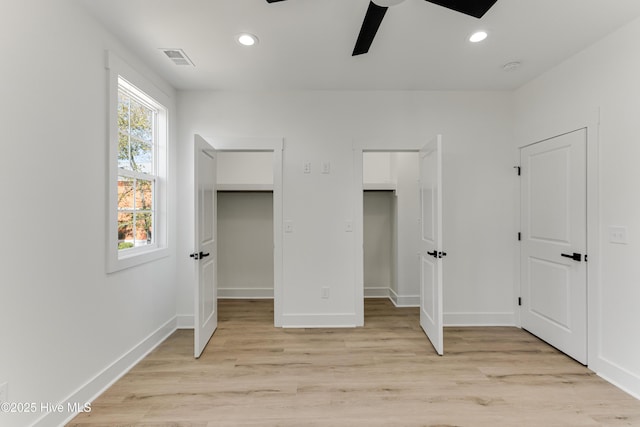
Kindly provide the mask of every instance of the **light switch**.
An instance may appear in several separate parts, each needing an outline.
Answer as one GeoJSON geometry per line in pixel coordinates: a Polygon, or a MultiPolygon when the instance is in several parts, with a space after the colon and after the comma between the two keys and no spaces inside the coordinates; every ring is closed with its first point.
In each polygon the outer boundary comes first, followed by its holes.
{"type": "Polygon", "coordinates": [[[353,222],[351,221],[346,221],[345,224],[345,231],[348,232],[353,232],[353,222]]]}
{"type": "Polygon", "coordinates": [[[306,174],[310,174],[311,172],[311,162],[305,162],[303,166],[303,172],[306,174]]]}
{"type": "Polygon", "coordinates": [[[628,244],[627,233],[627,228],[619,226],[609,226],[608,230],[609,232],[609,240],[611,243],[624,244],[628,244]]]}
{"type": "Polygon", "coordinates": [[[287,221],[284,221],[284,229],[285,233],[293,233],[294,231],[294,226],[293,221],[289,220],[285,220],[287,221]]]}
{"type": "Polygon", "coordinates": [[[323,163],[322,161],[321,170],[322,174],[329,174],[330,172],[330,162],[326,161],[324,161],[323,163]]]}

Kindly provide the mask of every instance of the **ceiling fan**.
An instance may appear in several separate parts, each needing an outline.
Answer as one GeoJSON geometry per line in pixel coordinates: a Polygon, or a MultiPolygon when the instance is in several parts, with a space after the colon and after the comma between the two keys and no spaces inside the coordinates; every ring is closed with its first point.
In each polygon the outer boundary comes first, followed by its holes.
{"type": "MultiPolygon", "coordinates": [[[[405,0],[370,0],[370,2],[353,51],[352,56],[360,55],[368,52],[374,38],[388,8],[400,3],[405,0]]],[[[497,0],[425,0],[431,3],[474,17],[480,18],[495,4],[497,0]]],[[[268,3],[280,2],[285,0],[267,0],[268,3]]]]}

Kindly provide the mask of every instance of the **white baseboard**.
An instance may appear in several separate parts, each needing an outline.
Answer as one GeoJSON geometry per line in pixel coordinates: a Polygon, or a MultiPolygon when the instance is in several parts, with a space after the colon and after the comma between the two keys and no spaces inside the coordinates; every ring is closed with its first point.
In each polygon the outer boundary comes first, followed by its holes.
{"type": "MultiPolygon", "coordinates": [[[[144,339],[134,347],[111,364],[61,402],[65,409],[78,403],[81,408],[85,403],[89,403],[94,400],[137,364],[176,330],[177,319],[174,317],[144,339]]],[[[69,412],[65,410],[61,412],[48,412],[38,419],[33,425],[34,427],[57,426],[65,425],[80,412],[69,412]]]]}
{"type": "Polygon", "coordinates": [[[397,307],[418,307],[420,302],[419,295],[399,295],[390,287],[381,286],[379,287],[368,287],[364,288],[364,298],[388,298],[397,307]]]}
{"type": "Polygon", "coordinates": [[[273,288],[218,288],[218,298],[223,299],[274,299],[274,292],[273,288]]]}
{"type": "Polygon", "coordinates": [[[282,328],[352,328],[357,326],[356,317],[355,313],[341,313],[339,314],[284,314],[282,317],[282,328]]]}
{"type": "Polygon", "coordinates": [[[396,307],[420,307],[420,295],[398,295],[393,289],[389,289],[389,298],[396,307]]]}
{"type": "Polygon", "coordinates": [[[192,315],[177,315],[176,318],[176,329],[194,329],[194,316],[192,315]]]}
{"type": "Polygon", "coordinates": [[[515,326],[515,314],[511,312],[450,312],[448,313],[444,312],[444,326],[515,326]]]}
{"type": "Polygon", "coordinates": [[[597,366],[596,374],[635,398],[640,400],[640,376],[639,376],[616,364],[602,357],[599,357],[597,363],[589,364],[590,369],[593,365],[597,366]]]}
{"type": "Polygon", "coordinates": [[[388,287],[381,286],[383,287],[365,287],[364,290],[364,297],[367,298],[389,298],[391,289],[387,286],[388,287]]]}

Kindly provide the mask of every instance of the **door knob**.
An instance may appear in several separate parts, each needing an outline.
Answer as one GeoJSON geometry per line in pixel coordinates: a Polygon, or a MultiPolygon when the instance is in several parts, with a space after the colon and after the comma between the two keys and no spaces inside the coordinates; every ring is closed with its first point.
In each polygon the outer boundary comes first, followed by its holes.
{"type": "Polygon", "coordinates": [[[575,261],[582,261],[582,256],[580,253],[566,254],[562,253],[561,256],[573,259],[575,261]]]}
{"type": "Polygon", "coordinates": [[[205,257],[207,257],[211,254],[209,253],[203,253],[202,250],[199,254],[199,258],[201,259],[205,257]]]}
{"type": "Polygon", "coordinates": [[[439,257],[438,256],[437,251],[432,251],[434,252],[427,252],[427,254],[433,256],[435,258],[439,257]]]}

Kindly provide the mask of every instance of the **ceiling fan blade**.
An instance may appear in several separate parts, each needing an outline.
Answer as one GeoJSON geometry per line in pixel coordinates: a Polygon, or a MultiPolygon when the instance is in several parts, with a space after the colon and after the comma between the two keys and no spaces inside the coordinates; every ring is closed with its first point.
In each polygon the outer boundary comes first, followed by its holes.
{"type": "Polygon", "coordinates": [[[452,10],[478,18],[481,18],[498,0],[425,0],[431,3],[439,5],[452,10]]]}
{"type": "Polygon", "coordinates": [[[379,27],[388,8],[379,6],[370,1],[364,20],[353,51],[352,56],[363,54],[368,52],[379,27]]]}

